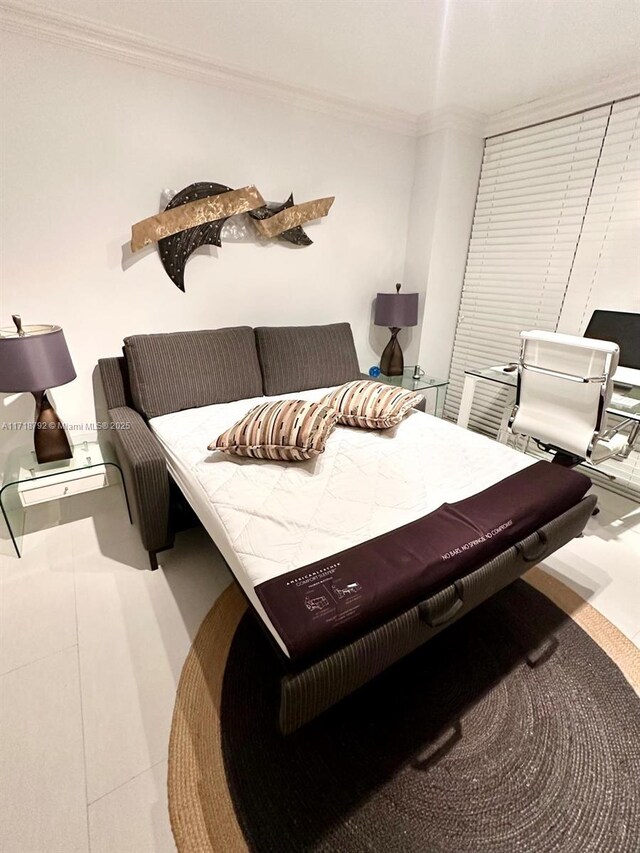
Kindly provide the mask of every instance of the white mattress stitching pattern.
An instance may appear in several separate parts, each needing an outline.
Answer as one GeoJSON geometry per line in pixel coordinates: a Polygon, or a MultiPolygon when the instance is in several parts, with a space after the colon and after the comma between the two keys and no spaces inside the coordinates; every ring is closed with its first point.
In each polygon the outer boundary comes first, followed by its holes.
{"type": "MultiPolygon", "coordinates": [[[[264,497],[263,504],[272,497],[280,481],[286,475],[286,469],[284,469],[277,481],[272,484],[269,494],[264,497]]],[[[233,541],[237,541],[245,532],[246,528],[251,522],[251,516],[248,514],[244,525],[236,534],[233,541]]],[[[244,511],[244,507],[240,505],[235,506],[227,503],[223,505],[233,508],[241,512],[244,511]]],[[[219,487],[213,491],[210,496],[212,499],[219,492],[221,487],[219,487]]]]}
{"type": "MultiPolygon", "coordinates": [[[[306,545],[306,540],[311,530],[307,527],[305,530],[303,535],[298,544],[298,547],[292,556],[292,563],[296,566],[300,554],[306,545]]],[[[337,454],[333,457],[332,468],[332,474],[334,470],[337,462],[337,454]]],[[[318,506],[324,495],[318,495],[318,506]]],[[[329,478],[332,477],[330,473],[329,478]]],[[[318,530],[322,528],[315,528],[318,530]]]]}

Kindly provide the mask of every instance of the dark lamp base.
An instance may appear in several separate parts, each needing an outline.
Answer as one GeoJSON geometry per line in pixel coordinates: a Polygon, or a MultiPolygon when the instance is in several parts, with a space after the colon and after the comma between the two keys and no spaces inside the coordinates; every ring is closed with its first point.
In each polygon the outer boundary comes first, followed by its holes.
{"type": "Polygon", "coordinates": [[[403,376],[404,362],[402,350],[397,338],[400,328],[394,327],[390,327],[391,337],[382,354],[380,364],[381,373],[387,376],[403,376]]]}
{"type": "Polygon", "coordinates": [[[37,461],[41,464],[73,458],[72,450],[65,431],[55,410],[47,398],[46,392],[32,392],[36,401],[37,411],[34,435],[34,444],[37,461]]]}

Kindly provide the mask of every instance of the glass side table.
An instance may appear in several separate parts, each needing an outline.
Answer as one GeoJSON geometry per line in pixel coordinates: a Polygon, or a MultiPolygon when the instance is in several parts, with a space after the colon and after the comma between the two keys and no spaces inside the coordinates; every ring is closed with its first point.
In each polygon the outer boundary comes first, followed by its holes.
{"type": "Polygon", "coordinates": [[[409,390],[414,391],[427,391],[431,389],[435,389],[435,403],[434,414],[441,418],[444,407],[444,400],[447,387],[449,383],[448,379],[441,379],[424,374],[418,379],[412,378],[416,366],[406,366],[402,376],[387,376],[381,373],[378,377],[371,377],[375,381],[379,381],[409,390]]]}
{"type": "Polygon", "coordinates": [[[0,508],[16,553],[20,557],[20,546],[24,535],[26,515],[28,507],[109,486],[108,468],[116,468],[121,479],[128,515],[131,522],[131,513],[123,475],[114,450],[109,444],[101,445],[96,441],[84,441],[73,445],[73,457],[68,460],[42,464],[38,463],[33,449],[26,447],[18,447],[8,455],[0,493],[0,508]]]}

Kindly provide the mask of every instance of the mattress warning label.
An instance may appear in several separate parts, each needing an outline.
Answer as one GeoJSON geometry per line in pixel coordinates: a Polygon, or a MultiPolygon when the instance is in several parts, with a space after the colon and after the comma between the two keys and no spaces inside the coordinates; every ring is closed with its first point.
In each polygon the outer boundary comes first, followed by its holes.
{"type": "Polygon", "coordinates": [[[307,613],[314,621],[318,620],[328,623],[337,623],[347,620],[358,611],[362,595],[363,587],[359,581],[346,579],[337,573],[342,565],[338,562],[322,569],[310,572],[291,581],[299,592],[298,606],[305,609],[307,613]]]}
{"type": "Polygon", "coordinates": [[[486,542],[509,528],[513,523],[513,519],[509,520],[478,537],[444,553],[440,556],[443,560],[447,560],[459,555],[481,544],[486,542]]]}

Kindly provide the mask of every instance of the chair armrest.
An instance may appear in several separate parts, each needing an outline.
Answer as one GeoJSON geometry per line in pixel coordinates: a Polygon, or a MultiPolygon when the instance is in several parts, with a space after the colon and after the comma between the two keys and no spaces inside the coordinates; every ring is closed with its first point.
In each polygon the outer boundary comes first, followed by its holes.
{"type": "Polygon", "coordinates": [[[128,492],[134,523],[139,529],[144,547],[150,551],[161,550],[171,545],[172,536],[169,527],[169,477],[162,447],[141,415],[130,407],[123,406],[110,409],[109,416],[112,423],[121,427],[112,431],[116,451],[128,492]]]}

